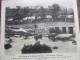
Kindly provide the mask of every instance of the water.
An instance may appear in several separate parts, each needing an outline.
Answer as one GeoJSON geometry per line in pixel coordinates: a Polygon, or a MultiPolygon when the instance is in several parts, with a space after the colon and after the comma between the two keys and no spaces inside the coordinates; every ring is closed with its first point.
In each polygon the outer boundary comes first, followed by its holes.
{"type": "MultiPolygon", "coordinates": [[[[38,27],[44,27],[42,28],[46,27],[44,28],[53,27],[62,27],[69,26],[73,26],[73,28],[75,24],[73,23],[75,22],[48,22],[46,23],[37,23],[38,27]]],[[[10,27],[19,28],[21,27],[26,28],[30,28],[28,27],[34,28],[34,25],[36,24],[22,24],[18,25],[6,25],[6,27],[10,27]]]]}
{"type": "MultiPolygon", "coordinates": [[[[51,46],[52,51],[52,53],[72,53],[76,52],[76,45],[73,45],[71,41],[63,42],[59,41],[55,42],[53,42],[46,37],[42,37],[44,38],[37,40],[40,41],[40,44],[45,44],[49,46],[50,48],[51,46]],[[53,49],[52,49],[55,45],[56,46],[60,48],[55,50],[53,49]]],[[[33,46],[36,42],[36,41],[33,36],[32,36],[27,39],[22,38],[24,37],[18,38],[14,38],[13,36],[13,43],[10,44],[12,44],[12,48],[11,48],[7,50],[5,50],[5,54],[8,55],[9,55],[21,54],[21,49],[23,48],[24,44],[28,45],[32,44],[33,46]]]]}

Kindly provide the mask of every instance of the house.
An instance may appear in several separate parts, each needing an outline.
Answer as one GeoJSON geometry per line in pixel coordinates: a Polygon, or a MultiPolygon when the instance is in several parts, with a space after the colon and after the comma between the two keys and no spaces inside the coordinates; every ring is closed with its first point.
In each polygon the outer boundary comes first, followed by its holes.
{"type": "Polygon", "coordinates": [[[52,16],[50,15],[46,15],[46,18],[52,18],[52,16]]]}
{"type": "Polygon", "coordinates": [[[9,18],[11,19],[8,19],[8,21],[13,21],[13,18],[9,18]]]}
{"type": "Polygon", "coordinates": [[[23,18],[23,20],[35,20],[35,16],[31,16],[23,18]]]}

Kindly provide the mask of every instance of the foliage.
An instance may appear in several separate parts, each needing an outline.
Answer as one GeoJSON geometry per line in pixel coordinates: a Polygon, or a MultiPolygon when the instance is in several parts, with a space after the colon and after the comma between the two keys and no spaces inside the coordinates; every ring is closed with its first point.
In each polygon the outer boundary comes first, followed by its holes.
{"type": "Polygon", "coordinates": [[[42,39],[42,35],[40,34],[41,35],[36,35],[34,36],[35,40],[42,39]]]}
{"type": "Polygon", "coordinates": [[[59,47],[55,46],[53,47],[54,51],[55,49],[59,49],[59,47]]]}
{"type": "Polygon", "coordinates": [[[53,19],[56,20],[57,16],[58,17],[61,10],[60,6],[57,4],[52,4],[54,5],[50,6],[51,14],[53,19]]]}
{"type": "Polygon", "coordinates": [[[22,51],[23,54],[30,53],[51,53],[52,51],[52,49],[48,46],[44,44],[42,45],[38,42],[33,45],[24,45],[24,46],[21,51],[22,51]]]}
{"type": "Polygon", "coordinates": [[[4,47],[5,49],[9,49],[13,46],[9,43],[7,44],[5,44],[4,47]]]}
{"type": "Polygon", "coordinates": [[[11,24],[9,25],[15,24],[28,23],[29,23],[30,20],[31,22],[30,23],[36,22],[35,23],[39,21],[40,22],[46,21],[44,22],[48,21],[46,20],[46,16],[49,15],[52,17],[51,20],[51,21],[56,20],[59,18],[57,17],[61,15],[65,17],[63,18],[67,17],[63,15],[69,14],[68,15],[72,14],[70,15],[74,15],[74,12],[72,8],[70,9],[63,8],[58,4],[54,4],[52,5],[47,8],[46,8],[42,6],[34,6],[30,7],[28,6],[21,8],[23,7],[17,6],[17,8],[12,8],[14,9],[7,7],[6,8],[6,24],[11,24]],[[28,17],[32,17],[33,16],[36,18],[32,21],[32,19],[30,19],[28,20],[27,18],[26,23],[23,19],[23,18],[28,17]],[[11,21],[7,21],[10,19],[13,18],[13,20],[11,21]]]}
{"type": "Polygon", "coordinates": [[[49,31],[49,33],[61,33],[61,30],[60,29],[50,28],[49,31]]]}

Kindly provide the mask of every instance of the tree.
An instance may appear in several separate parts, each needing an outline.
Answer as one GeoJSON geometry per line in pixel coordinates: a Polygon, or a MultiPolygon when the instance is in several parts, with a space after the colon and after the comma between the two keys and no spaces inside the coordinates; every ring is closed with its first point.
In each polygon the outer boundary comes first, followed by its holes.
{"type": "Polygon", "coordinates": [[[54,4],[51,6],[49,6],[49,8],[51,12],[52,17],[52,21],[55,20],[56,20],[56,19],[59,15],[59,13],[61,10],[60,6],[58,4],[54,4]]]}
{"type": "Polygon", "coordinates": [[[45,10],[42,6],[40,9],[41,17],[43,20],[45,17],[45,10]]]}
{"type": "Polygon", "coordinates": [[[23,12],[25,17],[28,16],[29,16],[30,12],[30,8],[27,6],[28,7],[24,7],[23,12]]]}
{"type": "Polygon", "coordinates": [[[67,12],[68,12],[69,15],[73,15],[74,17],[74,10],[71,8],[69,8],[67,12]]]}

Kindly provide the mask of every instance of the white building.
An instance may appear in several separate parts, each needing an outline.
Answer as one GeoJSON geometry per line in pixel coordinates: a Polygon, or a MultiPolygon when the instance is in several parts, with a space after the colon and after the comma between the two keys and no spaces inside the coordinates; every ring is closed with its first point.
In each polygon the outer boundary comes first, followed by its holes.
{"type": "Polygon", "coordinates": [[[23,20],[35,20],[35,16],[31,16],[23,18],[23,20]]]}
{"type": "Polygon", "coordinates": [[[73,22],[49,22],[51,23],[47,22],[49,23],[42,23],[38,24],[38,27],[42,27],[48,30],[48,29],[52,27],[52,28],[61,30],[63,34],[64,33],[71,34],[75,34],[75,23],[73,22]]]}
{"type": "Polygon", "coordinates": [[[52,16],[50,15],[46,15],[46,18],[52,18],[52,16]]]}

